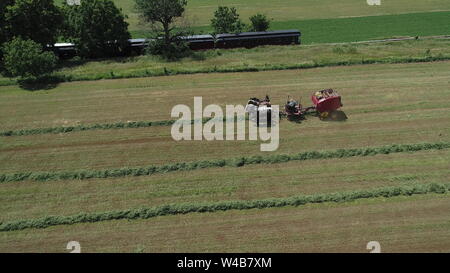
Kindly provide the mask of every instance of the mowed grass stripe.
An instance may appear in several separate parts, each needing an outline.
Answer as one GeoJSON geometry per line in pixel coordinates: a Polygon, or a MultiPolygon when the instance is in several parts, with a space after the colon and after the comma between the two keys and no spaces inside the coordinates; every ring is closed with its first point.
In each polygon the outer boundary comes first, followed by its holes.
{"type": "Polygon", "coordinates": [[[226,201],[213,203],[181,204],[173,204],[150,208],[144,208],[129,210],[101,212],[97,213],[85,213],[69,216],[52,216],[36,219],[17,220],[0,224],[0,232],[20,230],[30,228],[44,228],[59,225],[70,225],[80,223],[91,223],[103,221],[126,219],[130,220],[137,219],[146,219],[159,216],[193,213],[200,213],[233,210],[242,210],[272,208],[276,207],[297,206],[308,204],[331,202],[348,202],[360,199],[375,198],[381,197],[388,198],[399,196],[409,196],[413,195],[434,193],[439,194],[446,194],[450,189],[450,183],[432,184],[377,188],[377,189],[321,194],[297,196],[288,198],[276,198],[259,200],[237,201],[226,201]]]}
{"type": "Polygon", "coordinates": [[[450,171],[447,166],[450,159],[450,149],[370,156],[362,158],[358,157],[302,161],[294,161],[268,165],[250,165],[239,168],[213,168],[182,172],[176,172],[147,176],[83,180],[51,181],[40,183],[30,181],[18,183],[0,183],[0,206],[4,210],[0,217],[0,222],[22,219],[33,219],[53,215],[70,215],[82,212],[88,213],[101,211],[120,210],[144,206],[151,207],[175,203],[218,202],[228,200],[248,200],[272,198],[285,198],[295,195],[304,195],[368,189],[393,186],[438,183],[446,183],[450,181],[450,171]]]}
{"type": "MultiPolygon", "coordinates": [[[[21,136],[43,134],[54,134],[75,132],[93,130],[125,129],[128,128],[141,128],[159,126],[169,126],[175,123],[177,120],[167,120],[163,121],[144,121],[122,122],[112,123],[98,124],[88,125],[66,126],[43,128],[26,129],[12,130],[0,132],[0,136],[21,136]]],[[[203,124],[212,119],[210,118],[203,118],[201,121],[203,124]]],[[[191,120],[187,123],[193,124],[198,121],[195,120],[191,120]]],[[[223,121],[226,121],[226,118],[223,118],[223,121]]]]}
{"type": "MultiPolygon", "coordinates": [[[[425,92],[437,92],[446,86],[448,75],[443,72],[449,69],[450,62],[432,62],[434,63],[354,66],[335,68],[320,68],[301,72],[293,70],[254,73],[216,74],[147,78],[90,82],[67,83],[59,85],[55,89],[41,92],[25,92],[18,87],[0,87],[0,112],[1,120],[0,131],[17,130],[25,128],[40,128],[110,123],[133,121],[170,120],[170,112],[174,105],[181,104],[192,106],[194,96],[202,96],[205,105],[214,103],[220,105],[245,103],[251,95],[261,97],[268,93],[274,103],[284,102],[287,94],[308,97],[316,89],[335,87],[344,97],[345,111],[355,106],[369,107],[376,104],[385,105],[395,103],[402,104],[406,101],[400,99],[387,101],[386,95],[393,89],[403,93],[413,100],[423,99],[425,92]],[[363,99],[351,104],[353,97],[363,99]],[[374,77],[367,78],[368,73],[374,77]],[[411,81],[412,76],[415,80],[411,81]]],[[[445,96],[441,91],[435,96],[429,95],[429,99],[445,96]]],[[[372,47],[372,51],[379,50],[372,47]]]]}
{"type": "MultiPolygon", "coordinates": [[[[65,247],[68,241],[79,238],[84,252],[135,252],[157,253],[164,252],[294,252],[367,252],[366,243],[375,239],[382,242],[383,252],[439,252],[450,247],[450,209],[449,194],[423,194],[420,195],[362,199],[351,202],[309,204],[297,207],[292,206],[276,208],[241,210],[234,210],[212,213],[196,213],[172,215],[147,219],[106,221],[94,223],[56,226],[43,229],[28,229],[1,233],[0,252],[49,252],[54,253],[67,251],[65,247]]],[[[71,215],[79,212],[70,213],[48,214],[46,215],[71,215]]],[[[22,217],[16,219],[35,219],[41,216],[35,217],[22,217]]],[[[115,209],[96,210],[96,211],[115,210],[115,209]]]]}
{"type": "Polygon", "coordinates": [[[113,169],[103,170],[83,170],[71,171],[49,172],[26,172],[0,175],[0,182],[15,182],[27,180],[38,181],[63,180],[81,180],[97,178],[122,177],[129,176],[141,176],[178,171],[186,171],[209,168],[222,167],[240,167],[245,165],[260,164],[272,164],[293,161],[298,161],[318,159],[341,158],[359,156],[371,156],[379,154],[386,154],[404,152],[411,152],[429,150],[438,150],[450,148],[450,142],[437,142],[439,143],[396,144],[376,147],[349,149],[340,149],[332,151],[312,151],[300,153],[292,155],[284,154],[264,156],[239,157],[227,159],[209,160],[189,162],[183,162],[158,166],[113,169]]]}

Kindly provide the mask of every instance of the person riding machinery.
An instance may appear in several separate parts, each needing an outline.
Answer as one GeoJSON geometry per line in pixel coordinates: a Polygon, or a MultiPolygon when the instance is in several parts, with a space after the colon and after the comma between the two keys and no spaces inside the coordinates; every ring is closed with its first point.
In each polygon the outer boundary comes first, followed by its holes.
{"type": "Polygon", "coordinates": [[[290,113],[298,113],[299,109],[298,106],[299,104],[300,103],[292,99],[291,99],[287,101],[286,106],[286,111],[290,113]]]}
{"type": "Polygon", "coordinates": [[[264,100],[261,100],[257,98],[250,98],[247,104],[246,109],[247,113],[249,110],[249,105],[257,106],[256,107],[257,110],[256,115],[256,121],[258,127],[260,124],[260,118],[261,110],[267,117],[267,126],[270,127],[272,119],[271,118],[271,114],[272,110],[269,96],[267,95],[266,95],[264,100]]]}

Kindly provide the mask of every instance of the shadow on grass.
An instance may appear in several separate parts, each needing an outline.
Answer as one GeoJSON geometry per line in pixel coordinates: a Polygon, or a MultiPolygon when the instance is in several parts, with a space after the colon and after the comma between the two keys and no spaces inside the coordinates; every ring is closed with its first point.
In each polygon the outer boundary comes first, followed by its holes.
{"type": "Polygon", "coordinates": [[[61,81],[59,78],[55,77],[43,77],[45,78],[33,79],[26,79],[18,80],[18,83],[20,87],[21,88],[28,91],[40,91],[49,90],[53,89],[57,87],[61,81]]]}
{"type": "Polygon", "coordinates": [[[71,59],[67,59],[63,60],[59,63],[57,68],[58,70],[68,68],[74,68],[85,65],[89,63],[97,62],[114,63],[132,63],[137,61],[140,55],[132,55],[130,56],[109,57],[99,58],[84,59],[76,57],[75,57],[71,59]]]}
{"type": "Polygon", "coordinates": [[[345,121],[349,118],[348,117],[345,113],[345,112],[338,110],[339,111],[334,111],[329,114],[329,116],[321,120],[325,121],[345,121]]]}

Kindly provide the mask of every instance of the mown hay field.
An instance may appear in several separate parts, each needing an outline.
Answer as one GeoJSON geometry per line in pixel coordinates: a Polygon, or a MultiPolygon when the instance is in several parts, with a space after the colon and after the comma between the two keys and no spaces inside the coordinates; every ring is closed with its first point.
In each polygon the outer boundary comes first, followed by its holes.
{"type": "MultiPolygon", "coordinates": [[[[281,120],[280,127],[281,138],[278,153],[294,153],[311,150],[364,147],[394,144],[447,141],[449,136],[449,93],[445,91],[449,84],[448,70],[450,62],[435,63],[379,65],[322,68],[306,70],[272,71],[254,73],[206,74],[186,75],[120,80],[63,83],[51,90],[32,92],[23,91],[18,87],[0,87],[2,130],[63,126],[79,124],[108,123],[147,120],[169,120],[172,107],[178,104],[193,105],[193,96],[202,96],[204,105],[213,103],[222,106],[229,104],[245,104],[249,97],[270,95],[274,103],[283,105],[288,95],[302,99],[305,106],[311,105],[309,96],[314,90],[333,87],[344,96],[344,110],[349,119],[345,122],[322,122],[313,116],[298,124],[281,120]]],[[[0,172],[5,173],[29,171],[48,171],[82,169],[98,169],[140,166],[263,154],[259,151],[260,142],[232,141],[187,141],[174,142],[168,125],[147,128],[99,130],[61,134],[49,134],[3,137],[0,145],[2,162],[0,172]]]]}
{"type": "MultiPolygon", "coordinates": [[[[300,123],[280,122],[280,148],[274,154],[295,154],[300,152],[372,147],[395,144],[446,143],[450,142],[450,92],[449,61],[428,63],[360,65],[299,70],[234,73],[220,73],[63,83],[53,89],[29,92],[14,86],[0,86],[0,131],[125,121],[170,120],[170,109],[177,104],[193,105],[193,96],[202,96],[205,104],[244,104],[249,97],[271,95],[272,103],[283,104],[288,94],[301,99],[305,106],[310,104],[309,95],[315,90],[332,87],[342,94],[347,121],[321,121],[312,115],[300,123]]],[[[450,247],[450,235],[448,209],[448,193],[430,193],[405,196],[369,198],[337,203],[306,204],[301,206],[169,215],[147,219],[115,220],[52,226],[42,229],[29,228],[21,230],[0,232],[0,251],[39,252],[63,252],[68,241],[79,240],[84,251],[164,251],[347,251],[364,252],[368,241],[379,240],[384,251],[444,251],[450,247]]],[[[284,162],[273,164],[261,164],[160,173],[146,176],[80,180],[67,179],[43,182],[27,180],[0,183],[0,227],[12,221],[43,218],[50,215],[63,216],[153,207],[171,204],[199,204],[210,202],[288,198],[293,196],[336,193],[391,187],[403,187],[449,183],[450,150],[445,148],[372,155],[284,162]]],[[[260,142],[244,141],[207,141],[175,142],[170,136],[170,126],[85,131],[69,133],[0,137],[0,174],[23,172],[94,170],[167,164],[171,163],[230,158],[265,154],[259,151],[260,142]]]]}

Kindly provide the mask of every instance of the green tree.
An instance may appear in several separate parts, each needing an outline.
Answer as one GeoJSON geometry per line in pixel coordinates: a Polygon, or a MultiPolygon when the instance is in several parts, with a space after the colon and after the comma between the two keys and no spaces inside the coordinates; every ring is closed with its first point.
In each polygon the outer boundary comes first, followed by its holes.
{"type": "Polygon", "coordinates": [[[183,54],[188,48],[181,38],[181,36],[187,33],[185,32],[177,30],[176,19],[182,17],[185,11],[185,8],[187,4],[187,0],[135,0],[137,10],[141,15],[144,21],[151,24],[156,35],[155,40],[151,46],[152,53],[164,55],[169,58],[173,57],[177,57],[178,53],[183,54]],[[158,37],[162,34],[162,40],[158,37]]]}
{"type": "Polygon", "coordinates": [[[131,36],[128,30],[128,24],[125,20],[122,10],[116,7],[113,1],[109,0],[82,0],[80,5],[69,6],[65,4],[63,8],[65,20],[63,37],[76,44],[81,56],[89,58],[104,57],[110,56],[123,51],[127,45],[131,36]]]}
{"type": "Polygon", "coordinates": [[[63,20],[60,9],[54,5],[54,0],[17,0],[11,1],[7,0],[6,2],[14,2],[6,7],[4,15],[5,24],[4,24],[6,40],[10,40],[14,37],[21,37],[24,39],[30,39],[44,46],[54,44],[59,34],[59,29],[63,20]]]}
{"type": "Polygon", "coordinates": [[[217,10],[214,13],[214,17],[211,21],[211,23],[215,33],[238,33],[242,32],[246,25],[239,19],[239,15],[235,7],[230,8],[225,6],[219,6],[217,10]]]}
{"type": "Polygon", "coordinates": [[[4,44],[2,48],[4,56],[4,67],[8,76],[15,77],[19,77],[23,79],[35,79],[51,73],[56,67],[58,58],[51,51],[43,51],[43,46],[31,40],[25,40],[21,38],[14,38],[13,40],[4,44]]]}
{"type": "MultiPolygon", "coordinates": [[[[8,37],[6,25],[5,15],[7,6],[13,5],[14,1],[12,0],[1,0],[0,3],[0,48],[1,48],[3,44],[7,41],[8,37]]],[[[3,70],[3,57],[2,50],[0,50],[0,72],[4,71],[3,70]]]]}
{"type": "Polygon", "coordinates": [[[6,11],[7,7],[13,4],[14,2],[14,0],[1,0],[0,3],[0,45],[7,41],[7,36],[8,36],[7,32],[6,23],[6,17],[5,19],[6,11]]]}
{"type": "Polygon", "coordinates": [[[269,29],[270,23],[270,19],[268,19],[266,15],[258,13],[259,14],[254,15],[249,18],[251,23],[250,31],[266,31],[269,29]]]}

